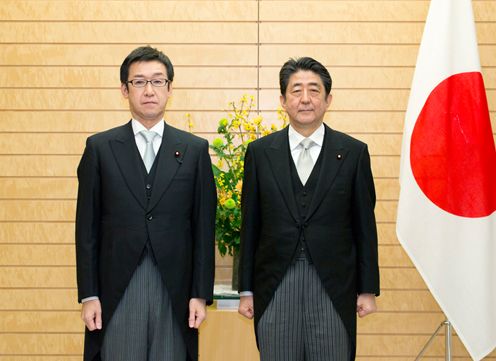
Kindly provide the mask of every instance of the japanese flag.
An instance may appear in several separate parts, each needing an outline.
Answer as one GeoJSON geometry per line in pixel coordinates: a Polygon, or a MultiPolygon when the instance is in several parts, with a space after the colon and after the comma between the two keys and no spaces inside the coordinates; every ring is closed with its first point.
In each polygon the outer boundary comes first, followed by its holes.
{"type": "Polygon", "coordinates": [[[419,52],[406,115],[401,157],[400,180],[401,187],[397,219],[397,237],[424,279],[431,292],[474,360],[480,360],[496,347],[496,153],[483,80],[480,67],[473,14],[470,0],[432,0],[429,11],[419,52]]]}

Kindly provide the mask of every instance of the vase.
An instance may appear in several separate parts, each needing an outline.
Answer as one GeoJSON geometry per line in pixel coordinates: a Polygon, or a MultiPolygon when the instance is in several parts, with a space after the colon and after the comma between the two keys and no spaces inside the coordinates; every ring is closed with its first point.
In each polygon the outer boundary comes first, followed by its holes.
{"type": "Polygon", "coordinates": [[[232,277],[231,284],[232,290],[237,291],[238,289],[238,280],[239,260],[239,250],[233,250],[233,260],[232,273],[232,277]]]}

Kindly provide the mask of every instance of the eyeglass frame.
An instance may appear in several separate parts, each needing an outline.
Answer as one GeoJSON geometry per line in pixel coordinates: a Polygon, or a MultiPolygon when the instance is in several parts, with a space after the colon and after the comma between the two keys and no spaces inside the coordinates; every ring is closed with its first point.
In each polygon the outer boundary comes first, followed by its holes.
{"type": "Polygon", "coordinates": [[[153,79],[149,80],[143,79],[132,79],[134,80],[130,80],[126,81],[126,85],[130,84],[134,87],[139,89],[144,88],[146,87],[148,83],[150,83],[152,87],[164,87],[171,83],[172,82],[168,79],[153,79]],[[143,86],[137,86],[133,83],[136,81],[141,81],[145,82],[143,86]],[[153,81],[164,81],[164,85],[155,85],[154,86],[153,81]]]}

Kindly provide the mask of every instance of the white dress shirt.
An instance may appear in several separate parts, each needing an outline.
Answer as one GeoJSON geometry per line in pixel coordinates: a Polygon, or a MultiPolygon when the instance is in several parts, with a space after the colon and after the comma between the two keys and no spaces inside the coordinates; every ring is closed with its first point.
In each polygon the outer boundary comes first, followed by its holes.
{"type": "MultiPolygon", "coordinates": [[[[289,145],[291,153],[295,166],[297,166],[297,162],[301,152],[302,152],[302,147],[300,147],[301,141],[306,138],[306,137],[297,132],[291,125],[289,125],[288,134],[289,141],[289,145]]],[[[312,140],[315,144],[309,149],[310,155],[314,163],[315,164],[320,154],[322,147],[324,139],[325,129],[322,123],[308,138],[312,140]]]]}
{"type": "MultiPolygon", "coordinates": [[[[147,130],[138,120],[132,119],[132,126],[135,137],[136,144],[143,160],[146,147],[146,142],[144,138],[139,133],[143,130],[147,130]]],[[[156,132],[158,135],[154,137],[153,144],[153,148],[156,155],[161,145],[164,129],[165,124],[163,120],[158,122],[158,123],[148,130],[150,131],[156,132]]]]}

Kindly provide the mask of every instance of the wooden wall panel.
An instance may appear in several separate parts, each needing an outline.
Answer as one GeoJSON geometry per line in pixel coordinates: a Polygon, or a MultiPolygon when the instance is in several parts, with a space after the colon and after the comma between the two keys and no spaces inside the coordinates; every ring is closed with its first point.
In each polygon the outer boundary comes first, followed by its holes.
{"type": "MultiPolygon", "coordinates": [[[[74,246],[74,219],[77,181],[75,172],[88,135],[125,123],[130,117],[119,91],[119,66],[126,55],[137,46],[150,43],[167,53],[175,66],[174,94],[165,117],[174,126],[187,130],[187,114],[191,115],[195,133],[210,140],[214,139],[218,120],[225,116],[229,101],[236,100],[244,94],[254,95],[265,124],[279,124],[276,111],[279,105],[278,70],[289,57],[312,56],[328,66],[333,78],[333,103],[325,118],[326,123],[368,143],[376,185],[382,293],[378,300],[380,312],[358,322],[358,361],[411,361],[444,316],[418,273],[398,242],[395,229],[396,211],[399,190],[398,177],[404,115],[429,0],[321,1],[273,0],[191,1],[110,1],[86,2],[71,0],[3,0],[0,9],[0,361],[80,361],[83,338],[76,293],[74,246]]],[[[493,132],[496,125],[496,0],[473,0],[482,69],[486,86],[493,132]]],[[[220,331],[240,326],[242,339],[253,336],[251,323],[240,319],[236,313],[225,314],[211,309],[211,318],[202,329],[202,340],[208,344],[214,361],[224,360],[230,349],[224,342],[214,346],[220,331]]],[[[231,275],[231,257],[223,258],[216,254],[216,282],[229,282],[231,275]]],[[[439,336],[427,359],[433,361],[443,361],[443,339],[439,336]]],[[[469,360],[467,352],[456,337],[453,351],[458,360],[469,360]]],[[[252,348],[247,360],[257,359],[252,338],[247,345],[252,348]]],[[[496,359],[494,352],[486,360],[496,359]]]]}
{"type": "Polygon", "coordinates": [[[0,361],[81,361],[81,355],[77,355],[47,355],[49,356],[43,355],[28,355],[30,356],[22,355],[18,355],[0,356],[0,361]]]}
{"type": "MultiPolygon", "coordinates": [[[[100,89],[96,98],[95,91],[90,89],[12,89],[10,90],[0,89],[0,108],[7,110],[75,110],[89,111],[110,110],[126,110],[127,104],[120,92],[120,88],[114,89],[100,89]]],[[[234,98],[238,99],[249,90],[228,89],[198,89],[192,90],[176,89],[173,94],[169,99],[168,104],[171,110],[213,110],[217,111],[225,109],[225,105],[234,98]]]]}
{"type": "MultiPolygon", "coordinates": [[[[42,44],[38,43],[30,44],[22,44],[0,43],[0,58],[1,64],[17,66],[21,65],[48,66],[120,66],[124,59],[134,47],[142,45],[142,43],[130,44],[113,44],[102,41],[102,44],[42,44]]],[[[157,44],[170,58],[174,66],[255,66],[257,62],[257,48],[255,44],[171,44],[158,42],[157,44]]]]}
{"type": "MultiPolygon", "coordinates": [[[[87,88],[91,89],[98,88],[119,89],[119,66],[100,67],[96,66],[80,67],[57,67],[43,68],[31,66],[12,66],[0,68],[0,83],[13,85],[18,88],[35,88],[39,89],[48,88],[87,88]]],[[[255,89],[257,85],[257,71],[255,67],[250,68],[236,67],[187,67],[177,68],[173,84],[174,89],[195,88],[216,88],[231,89],[242,88],[255,89]],[[218,83],[222,78],[222,84],[218,83]]]]}
{"type": "Polygon", "coordinates": [[[8,222],[2,221],[0,229],[0,238],[2,242],[2,245],[13,244],[67,244],[74,245],[74,226],[73,222],[8,222]]]}
{"type": "Polygon", "coordinates": [[[7,20],[52,21],[90,21],[94,20],[103,21],[131,22],[142,21],[239,21],[257,21],[257,1],[176,1],[110,1],[100,2],[62,1],[54,0],[50,1],[42,0],[35,3],[31,1],[21,0],[3,0],[3,6],[0,10],[0,18],[7,20]]]}
{"type": "Polygon", "coordinates": [[[0,43],[6,43],[15,38],[17,43],[23,44],[40,43],[93,43],[101,41],[103,33],[105,42],[112,43],[136,43],[140,44],[157,43],[189,44],[204,43],[249,43],[253,44],[257,42],[256,23],[215,22],[211,23],[195,22],[186,23],[138,21],[128,22],[47,22],[6,22],[0,23],[0,43]]]}

